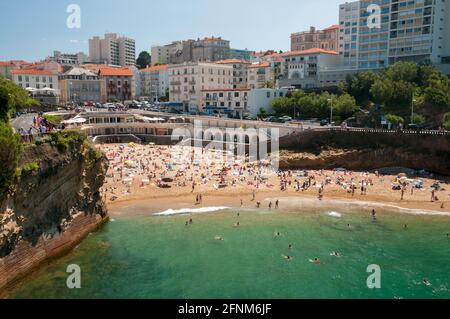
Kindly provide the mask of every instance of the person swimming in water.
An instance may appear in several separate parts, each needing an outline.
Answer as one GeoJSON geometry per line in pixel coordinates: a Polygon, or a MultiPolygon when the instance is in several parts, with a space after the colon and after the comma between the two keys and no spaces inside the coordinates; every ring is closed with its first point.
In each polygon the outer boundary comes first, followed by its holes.
{"type": "Polygon", "coordinates": [[[373,220],[376,220],[376,212],[374,208],[372,211],[372,216],[373,220]]]}
{"type": "Polygon", "coordinates": [[[319,258],[314,258],[314,262],[313,260],[314,264],[319,265],[321,264],[321,262],[319,258]]]}
{"type": "Polygon", "coordinates": [[[236,222],[238,223],[235,223],[233,227],[237,228],[240,227],[240,222],[236,222]]]}
{"type": "Polygon", "coordinates": [[[406,230],[408,229],[408,225],[406,224],[405,223],[403,227],[405,231],[406,230]]]}
{"type": "Polygon", "coordinates": [[[431,286],[432,285],[430,281],[426,279],[423,279],[422,283],[427,286],[431,286]]]}
{"type": "Polygon", "coordinates": [[[219,236],[215,236],[215,240],[218,241],[224,241],[223,237],[219,236]]]}
{"type": "Polygon", "coordinates": [[[283,254],[283,258],[288,261],[292,261],[293,259],[293,257],[288,255],[284,256],[283,254]]]}
{"type": "Polygon", "coordinates": [[[338,257],[341,257],[341,254],[339,252],[334,251],[329,255],[331,256],[340,258],[338,257]]]}
{"type": "Polygon", "coordinates": [[[291,250],[293,249],[293,245],[291,244],[290,243],[288,249],[291,250]]]}

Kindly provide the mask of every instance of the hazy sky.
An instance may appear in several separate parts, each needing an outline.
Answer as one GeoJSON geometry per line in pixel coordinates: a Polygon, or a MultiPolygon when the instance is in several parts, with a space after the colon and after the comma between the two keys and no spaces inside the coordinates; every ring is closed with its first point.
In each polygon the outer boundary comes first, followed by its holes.
{"type": "Polygon", "coordinates": [[[209,36],[220,36],[231,41],[231,47],[240,49],[261,50],[267,49],[288,50],[290,45],[290,33],[306,30],[312,25],[321,28],[338,23],[338,5],[346,0],[225,0],[85,0],[22,0],[10,1],[0,0],[0,60],[19,59],[30,61],[44,58],[56,50],[69,53],[82,51],[88,53],[88,39],[95,35],[102,35],[107,31],[123,34],[136,40],[136,54],[143,50],[149,50],[152,45],[166,44],[172,41],[209,36]],[[66,20],[69,15],[66,11],[69,4],[78,4],[81,8],[81,29],[67,29],[66,20]]]}

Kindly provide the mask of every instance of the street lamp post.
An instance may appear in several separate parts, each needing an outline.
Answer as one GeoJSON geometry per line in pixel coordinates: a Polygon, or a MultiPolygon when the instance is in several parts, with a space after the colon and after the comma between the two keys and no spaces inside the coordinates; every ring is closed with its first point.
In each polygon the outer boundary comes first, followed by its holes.
{"type": "Polygon", "coordinates": [[[414,124],[414,118],[413,120],[414,112],[414,104],[416,101],[415,97],[414,99],[414,93],[413,95],[411,105],[411,124],[414,124]]]}
{"type": "Polygon", "coordinates": [[[331,98],[327,100],[329,101],[327,102],[330,102],[330,107],[331,105],[330,110],[331,108],[330,115],[330,126],[332,126],[333,120],[333,99],[331,98]]]}

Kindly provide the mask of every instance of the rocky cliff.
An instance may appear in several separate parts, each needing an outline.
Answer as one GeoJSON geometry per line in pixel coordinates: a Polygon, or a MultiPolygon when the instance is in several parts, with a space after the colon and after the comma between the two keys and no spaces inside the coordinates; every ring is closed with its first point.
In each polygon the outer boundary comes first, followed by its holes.
{"type": "Polygon", "coordinates": [[[66,141],[50,141],[37,145],[33,144],[26,147],[17,173],[18,178],[7,194],[0,195],[0,288],[28,273],[35,267],[53,257],[66,251],[74,246],[85,236],[107,219],[107,212],[99,191],[104,182],[104,178],[107,167],[107,162],[104,156],[93,148],[84,140],[64,144],[66,141]]]}
{"type": "Polygon", "coordinates": [[[295,135],[287,136],[280,141],[281,154],[280,159],[280,169],[332,169],[341,167],[353,170],[372,170],[387,167],[405,167],[419,170],[424,169],[442,175],[450,176],[450,137],[442,135],[433,135],[386,133],[354,132],[341,131],[329,132],[316,132],[312,131],[295,135]]]}

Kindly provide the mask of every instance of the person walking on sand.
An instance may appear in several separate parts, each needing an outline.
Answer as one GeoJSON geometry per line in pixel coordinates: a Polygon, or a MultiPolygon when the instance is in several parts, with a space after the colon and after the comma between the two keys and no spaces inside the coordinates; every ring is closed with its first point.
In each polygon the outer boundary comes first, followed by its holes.
{"type": "Polygon", "coordinates": [[[273,209],[272,208],[272,202],[270,202],[269,205],[269,210],[273,209]]]}
{"type": "Polygon", "coordinates": [[[434,202],[435,200],[435,189],[433,188],[431,192],[431,202],[434,202]]]}
{"type": "Polygon", "coordinates": [[[276,200],[275,204],[275,208],[278,209],[279,207],[279,200],[276,200]]]}
{"type": "Polygon", "coordinates": [[[254,189],[252,192],[252,201],[255,201],[256,195],[256,193],[254,189]]]}
{"type": "Polygon", "coordinates": [[[402,185],[401,192],[401,201],[405,200],[404,199],[404,194],[405,190],[403,186],[402,185]]]}

